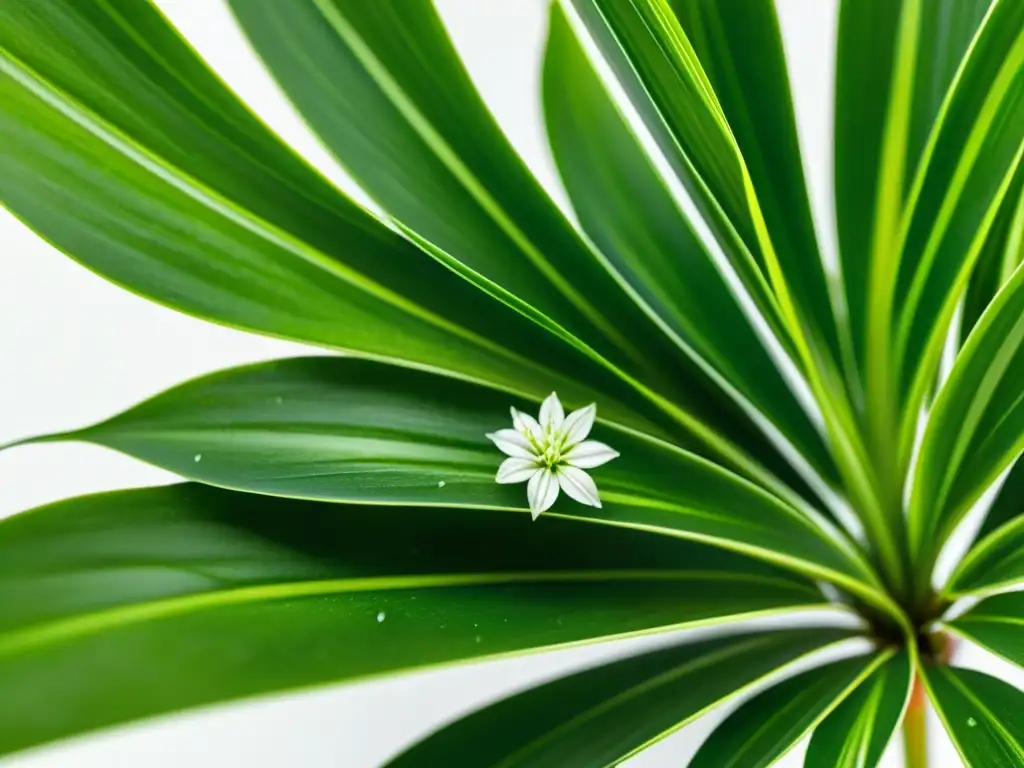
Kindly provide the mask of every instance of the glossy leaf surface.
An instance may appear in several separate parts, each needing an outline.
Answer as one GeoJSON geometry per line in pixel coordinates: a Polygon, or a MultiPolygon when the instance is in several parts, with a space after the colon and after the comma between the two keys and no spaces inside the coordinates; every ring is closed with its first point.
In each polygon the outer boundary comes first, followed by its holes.
{"type": "Polygon", "coordinates": [[[909,698],[913,681],[911,664],[908,654],[901,652],[877,669],[852,692],[814,731],[805,760],[805,765],[823,768],[875,768],[899,725],[909,698]]]}
{"type": "Polygon", "coordinates": [[[989,766],[1015,766],[1024,762],[1024,693],[1003,681],[974,670],[938,666],[925,668],[925,679],[932,702],[965,764],[970,768],[985,768],[989,766]]]}
{"type": "MultiPolygon", "coordinates": [[[[120,450],[193,479],[234,489],[294,497],[392,504],[475,506],[526,510],[524,486],[498,485],[493,478],[504,457],[485,435],[510,426],[509,405],[532,412],[534,406],[501,393],[451,379],[372,362],[337,358],[304,358],[234,369],[186,383],[104,423],[63,437],[91,441],[120,450]]],[[[799,512],[710,463],[668,445],[598,425],[592,437],[615,448],[622,457],[593,471],[604,506],[596,510],[565,499],[554,508],[555,513],[614,525],[645,528],[672,535],[711,541],[811,573],[861,583],[869,577],[853,554],[799,512]]]]}
{"type": "Polygon", "coordinates": [[[410,768],[444,764],[452,755],[472,752],[474,766],[581,768],[617,765],[631,754],[693,720],[714,705],[737,694],[777,668],[819,648],[849,636],[841,631],[813,629],[728,637],[664,649],[572,675],[523,692],[478,711],[439,730],[388,763],[389,768],[410,768]]]}
{"type": "Polygon", "coordinates": [[[1024,592],[1009,592],[986,598],[963,615],[950,622],[949,626],[956,632],[1018,665],[1024,664],[1024,592]]]}
{"type": "Polygon", "coordinates": [[[21,0],[0,9],[0,82],[5,108],[0,116],[0,136],[7,151],[0,156],[0,201],[62,251],[114,282],[169,306],[217,322],[273,335],[441,370],[541,397],[554,388],[605,401],[605,413],[654,432],[663,432],[635,410],[666,423],[664,413],[607,366],[505,303],[488,295],[347,200],[284,146],[227,90],[146,0],[123,0],[85,5],[67,0],[44,3],[21,0]]]}
{"type": "Polygon", "coordinates": [[[873,653],[837,662],[805,672],[785,680],[760,693],[742,705],[716,728],[700,748],[690,764],[691,768],[719,768],[726,765],[735,768],[766,768],[778,760],[823,719],[866,677],[887,660],[891,653],[873,653]]]}
{"type": "Polygon", "coordinates": [[[1024,447],[1024,271],[1019,268],[985,313],[957,358],[948,380],[939,392],[928,419],[914,481],[909,516],[909,526],[913,543],[919,550],[940,545],[970,507],[1016,458],[1024,447]]]}
{"type": "Polygon", "coordinates": [[[67,735],[199,704],[451,662],[821,602],[813,586],[741,557],[650,534],[553,519],[534,525],[524,516],[472,510],[348,506],[289,501],[186,485],[85,496],[18,515],[0,524],[0,752],[8,752],[67,735]]]}
{"type": "Polygon", "coordinates": [[[695,386],[731,391],[735,400],[766,415],[774,427],[797,447],[833,485],[838,482],[831,458],[820,434],[794,396],[733,294],[598,76],[559,5],[553,3],[544,71],[544,98],[548,135],[560,173],[583,227],[694,360],[692,376],[695,386]]]}

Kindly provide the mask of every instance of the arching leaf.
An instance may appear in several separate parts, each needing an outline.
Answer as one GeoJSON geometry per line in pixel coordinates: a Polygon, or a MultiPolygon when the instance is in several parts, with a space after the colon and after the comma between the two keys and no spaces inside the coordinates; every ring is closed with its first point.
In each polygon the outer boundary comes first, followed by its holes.
{"type": "MultiPolygon", "coordinates": [[[[446,378],[372,362],[337,358],[305,358],[233,369],[183,384],[103,424],[48,439],[87,440],[116,449],[197,480],[234,489],[302,498],[391,504],[450,505],[527,510],[524,486],[496,484],[494,477],[503,456],[485,435],[509,425],[509,406],[531,411],[533,406],[496,391],[446,378]]],[[[862,591],[872,576],[850,546],[845,547],[804,514],[716,466],[672,446],[598,424],[592,437],[614,447],[622,456],[594,471],[604,507],[595,510],[564,499],[552,512],[616,525],[652,529],[671,535],[712,541],[827,578],[834,577],[862,591]]]]}
{"type": "Polygon", "coordinates": [[[742,705],[717,727],[702,745],[690,764],[690,768],[719,768],[727,765],[733,768],[766,768],[776,762],[821,721],[859,685],[892,656],[892,651],[866,654],[805,672],[776,684],[742,705]]]}
{"type": "Polygon", "coordinates": [[[559,4],[552,5],[544,74],[544,105],[549,139],[562,177],[584,229],[658,316],[695,362],[691,375],[700,386],[729,391],[736,400],[758,410],[833,484],[839,483],[832,460],[819,432],[799,404],[718,269],[676,203],[593,68],[559,4]]]}
{"type": "Polygon", "coordinates": [[[937,712],[965,764],[971,768],[982,768],[986,766],[1018,765],[1024,762],[1024,693],[999,679],[973,670],[941,666],[925,668],[924,679],[937,712]]]}
{"type": "Polygon", "coordinates": [[[911,660],[906,652],[900,652],[865,679],[814,731],[805,760],[805,765],[823,768],[875,768],[899,725],[910,696],[913,679],[911,660]]]}
{"type": "Polygon", "coordinates": [[[739,694],[766,675],[808,653],[850,636],[842,631],[813,629],[734,636],[663,649],[565,677],[497,702],[439,730],[390,761],[387,768],[410,768],[444,764],[452,755],[472,752],[473,765],[533,768],[586,768],[617,765],[655,740],[693,720],[712,707],[739,694]]]}
{"type": "Polygon", "coordinates": [[[201,704],[477,658],[819,604],[815,587],[747,559],[702,546],[643,533],[554,519],[533,526],[524,516],[470,510],[348,506],[283,500],[188,485],[102,494],[65,501],[0,521],[0,754],[81,732],[201,704]]]}
{"type": "Polygon", "coordinates": [[[965,614],[948,623],[950,629],[1018,665],[1024,665],[1024,592],[1010,592],[986,598],[972,608],[965,614]]]}
{"type": "Polygon", "coordinates": [[[908,522],[912,546],[927,556],[936,551],[970,507],[1016,458],[1024,447],[1024,268],[1019,268],[982,317],[960,354],[929,415],[914,478],[908,522]]]}

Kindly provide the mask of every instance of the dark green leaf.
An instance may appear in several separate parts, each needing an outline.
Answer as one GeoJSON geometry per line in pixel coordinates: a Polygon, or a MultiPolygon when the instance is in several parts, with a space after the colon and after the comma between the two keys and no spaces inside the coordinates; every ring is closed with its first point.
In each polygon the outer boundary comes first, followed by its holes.
{"type": "Polygon", "coordinates": [[[814,336],[821,339],[837,361],[840,357],[838,335],[809,203],[780,28],[773,0],[668,0],[711,85],[749,173],[764,222],[785,279],[814,336]]]}
{"type": "Polygon", "coordinates": [[[892,656],[892,652],[882,652],[855,657],[805,672],[776,684],[742,705],[712,732],[692,760],[689,768],[766,768],[778,760],[823,719],[858,685],[892,656]]]}
{"type": "Polygon", "coordinates": [[[714,390],[720,381],[737,401],[762,412],[834,486],[839,483],[831,457],[819,433],[793,395],[721,275],[603,85],[573,33],[561,6],[553,3],[544,72],[544,99],[548,133],[561,175],[584,229],[649,305],[695,362],[691,375],[697,387],[714,390]]]}
{"type": "Polygon", "coordinates": [[[492,281],[549,317],[616,364],[671,389],[672,376],[656,372],[650,362],[658,359],[664,371],[678,353],[577,235],[519,159],[478,96],[430,0],[264,0],[255,3],[242,0],[229,3],[248,38],[306,120],[362,187],[392,216],[453,257],[476,276],[492,281]]]}
{"type": "Polygon", "coordinates": [[[1024,166],[1018,166],[1015,178],[1002,203],[979,255],[966,292],[960,331],[962,345],[994,297],[1024,259],[1024,166]]]}
{"type": "Polygon", "coordinates": [[[902,652],[893,657],[857,687],[814,731],[804,764],[816,768],[875,768],[899,724],[910,695],[913,678],[911,661],[907,654],[902,652]]]}
{"type": "MultiPolygon", "coordinates": [[[[286,360],[225,371],[181,385],[105,423],[56,438],[87,440],[119,450],[194,479],[235,489],[295,497],[392,504],[449,505],[526,510],[525,486],[498,485],[493,478],[503,456],[484,435],[510,426],[509,405],[532,411],[533,406],[502,393],[447,378],[367,361],[328,357],[286,360]]],[[[553,509],[557,514],[711,541],[820,576],[863,586],[870,577],[859,559],[801,513],[720,468],[672,446],[598,424],[592,436],[621,452],[621,457],[593,471],[605,505],[599,510],[564,499],[553,509]]]]}
{"type": "Polygon", "coordinates": [[[713,233],[719,245],[770,324],[788,341],[782,314],[773,294],[744,184],[744,169],[737,146],[726,128],[725,117],[708,80],[666,0],[648,0],[626,3],[609,0],[571,0],[571,5],[620,80],[631,101],[713,233]]]}
{"type": "Polygon", "coordinates": [[[950,578],[946,590],[953,594],[992,589],[1024,581],[1024,510],[1024,463],[1019,460],[1006,478],[999,493],[994,500],[978,536],[979,540],[959,563],[950,578]]]}
{"type": "Polygon", "coordinates": [[[591,768],[617,765],[628,756],[696,718],[715,705],[740,694],[764,676],[814,650],[850,636],[842,631],[813,629],[721,638],[656,651],[569,676],[520,693],[476,712],[441,729],[388,763],[389,768],[416,768],[447,764],[455,754],[471,754],[473,766],[501,766],[505,768],[591,768]]]}
{"type": "Polygon", "coordinates": [[[908,521],[912,547],[926,557],[934,554],[974,503],[1024,449],[1024,268],[1020,268],[1003,288],[981,319],[956,361],[929,414],[914,478],[908,521]]]}
{"type": "Polygon", "coordinates": [[[1001,680],[973,670],[939,666],[925,668],[924,678],[933,704],[967,768],[991,768],[1024,765],[1024,693],[1001,680]]]}
{"type": "Polygon", "coordinates": [[[909,461],[919,407],[935,374],[950,324],[974,265],[1009,188],[1024,149],[1024,5],[1016,0],[996,0],[940,113],[937,124],[926,147],[907,203],[894,305],[900,309],[894,327],[893,352],[904,416],[900,441],[902,460],[909,461]]]}
{"type": "Polygon", "coordinates": [[[948,623],[951,629],[984,647],[1016,664],[1024,666],[1024,592],[1010,592],[986,598],[963,615],[948,623]]]}
{"type": "Polygon", "coordinates": [[[884,270],[877,276],[891,285],[896,273],[884,269],[908,188],[931,129],[950,84],[990,2],[984,0],[843,0],[840,9],[836,71],[835,119],[835,208],[847,307],[859,365],[863,371],[868,350],[867,335],[873,289],[871,269],[884,270]],[[901,63],[910,76],[901,79],[895,68],[901,63]],[[899,30],[903,14],[908,17],[902,37],[899,30]]]}
{"type": "Polygon", "coordinates": [[[574,387],[585,400],[601,389],[608,400],[604,413],[641,425],[618,400],[625,399],[665,421],[658,408],[643,406],[633,387],[504,304],[489,297],[348,201],[268,132],[216,78],[152,6],[143,0],[109,0],[102,3],[13,1],[0,7],[0,201],[58,248],[113,281],[161,303],[223,324],[453,372],[540,397],[557,386],[565,397],[574,387]]]}
{"type": "Polygon", "coordinates": [[[291,501],[186,485],[104,494],[65,501],[0,522],[0,752],[9,752],[80,732],[200,704],[438,664],[785,609],[821,603],[814,586],[747,559],[702,546],[638,532],[549,518],[536,526],[520,515],[446,508],[366,507],[291,501]]]}

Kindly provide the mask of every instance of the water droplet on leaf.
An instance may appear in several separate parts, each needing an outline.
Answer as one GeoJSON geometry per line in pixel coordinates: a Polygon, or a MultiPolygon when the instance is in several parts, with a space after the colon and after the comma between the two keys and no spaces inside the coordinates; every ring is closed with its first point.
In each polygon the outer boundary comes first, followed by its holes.
{"type": "Polygon", "coordinates": [[[446,483],[442,480],[437,483],[437,486],[440,488],[444,487],[446,483]]]}
{"type": "Polygon", "coordinates": [[[202,454],[201,453],[197,453],[194,457],[194,462],[198,463],[199,462],[200,462],[202,458],[202,454]]]}
{"type": "Polygon", "coordinates": [[[376,618],[377,618],[378,623],[380,623],[384,621],[386,617],[385,611],[384,613],[383,611],[378,613],[376,618]]]}
{"type": "Polygon", "coordinates": [[[972,717],[967,719],[967,723],[968,727],[974,727],[977,725],[977,721],[972,717]]]}

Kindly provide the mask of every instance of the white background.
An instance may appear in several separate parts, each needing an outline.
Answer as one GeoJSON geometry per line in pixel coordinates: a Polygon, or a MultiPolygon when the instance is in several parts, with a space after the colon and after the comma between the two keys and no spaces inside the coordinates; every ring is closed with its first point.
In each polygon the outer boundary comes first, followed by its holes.
{"type": "MultiPolygon", "coordinates": [[[[146,302],[108,284],[53,250],[0,208],[0,444],[31,434],[65,429],[94,422],[184,379],[225,367],[304,352],[302,346],[212,326],[146,302]]],[[[479,663],[341,687],[330,687],[161,718],[0,761],[2,768],[107,768],[126,766],[217,768],[236,765],[370,768],[436,725],[511,690],[653,641],[643,640],[546,654],[508,661],[479,663]]],[[[518,149],[559,203],[565,202],[546,148],[537,87],[546,13],[546,0],[436,0],[454,39],[483,95],[518,149]]],[[[830,179],[831,90],[835,11],[833,0],[780,0],[784,35],[792,73],[805,158],[820,230],[826,243],[831,242],[830,179]]],[[[352,189],[261,68],[220,0],[157,0],[165,12],[238,93],[283,136],[345,188],[352,189]]],[[[172,482],[175,477],[103,449],[73,444],[26,447],[0,454],[0,516],[72,495],[109,489],[172,482]]],[[[720,714],[691,725],[628,763],[631,768],[681,765],[720,714]]],[[[958,661],[1019,682],[1022,674],[974,648],[963,648],[958,661]]],[[[935,768],[961,765],[934,717],[931,732],[935,768]]],[[[800,766],[804,744],[779,765],[800,766]]],[[[888,768],[903,764],[898,746],[885,757],[888,768]]]]}

